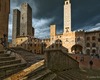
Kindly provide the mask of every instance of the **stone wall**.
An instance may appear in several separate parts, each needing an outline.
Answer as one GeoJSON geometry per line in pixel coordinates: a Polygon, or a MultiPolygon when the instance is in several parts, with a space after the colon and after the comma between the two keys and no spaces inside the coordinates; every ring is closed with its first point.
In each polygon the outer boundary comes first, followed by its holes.
{"type": "Polygon", "coordinates": [[[79,68],[79,63],[67,54],[60,49],[51,49],[53,50],[48,49],[50,50],[45,50],[45,63],[46,67],[47,67],[52,70],[55,71],[64,71],[70,69],[75,69],[79,68]]]}
{"type": "MultiPolygon", "coordinates": [[[[3,37],[5,33],[6,36],[6,43],[7,45],[8,37],[8,21],[10,9],[10,0],[1,0],[0,3],[1,4],[0,11],[0,42],[1,44],[1,40],[3,37]]],[[[0,51],[2,51],[4,49],[2,45],[0,44],[0,51]]]]}

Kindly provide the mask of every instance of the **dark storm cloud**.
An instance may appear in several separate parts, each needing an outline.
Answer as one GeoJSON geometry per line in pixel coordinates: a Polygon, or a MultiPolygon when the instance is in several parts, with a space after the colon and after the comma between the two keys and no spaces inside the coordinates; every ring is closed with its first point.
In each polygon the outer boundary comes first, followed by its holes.
{"type": "MultiPolygon", "coordinates": [[[[35,27],[36,31],[36,36],[40,36],[41,37],[45,35],[45,36],[49,36],[49,33],[50,29],[49,31],[50,24],[56,24],[57,26],[57,33],[61,33],[63,30],[63,10],[64,0],[11,0],[11,6],[10,23],[10,27],[12,23],[12,9],[17,8],[19,8],[21,4],[21,3],[25,2],[29,3],[32,8],[33,16],[32,21],[33,19],[33,26],[35,27]]],[[[100,0],[71,0],[72,10],[72,30],[81,29],[81,28],[83,29],[90,30],[90,27],[93,31],[93,27],[95,29],[99,29],[100,23],[99,25],[100,21],[100,0]]]]}
{"type": "Polygon", "coordinates": [[[83,28],[84,27],[91,26],[95,26],[95,24],[100,23],[100,0],[73,0],[72,3],[72,23],[73,29],[83,28]]]}

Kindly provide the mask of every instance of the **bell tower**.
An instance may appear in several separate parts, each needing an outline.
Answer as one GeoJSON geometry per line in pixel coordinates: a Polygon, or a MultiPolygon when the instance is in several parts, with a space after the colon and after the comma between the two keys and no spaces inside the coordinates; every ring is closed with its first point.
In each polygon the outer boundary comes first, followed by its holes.
{"type": "Polygon", "coordinates": [[[64,5],[64,33],[71,32],[71,5],[70,0],[65,0],[64,5]]]}

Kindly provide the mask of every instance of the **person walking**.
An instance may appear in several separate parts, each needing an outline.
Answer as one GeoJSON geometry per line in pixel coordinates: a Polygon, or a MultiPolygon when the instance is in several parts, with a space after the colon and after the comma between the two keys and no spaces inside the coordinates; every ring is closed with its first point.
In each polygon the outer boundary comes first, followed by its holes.
{"type": "Polygon", "coordinates": [[[90,69],[92,69],[93,63],[93,61],[91,60],[89,61],[90,69]]]}

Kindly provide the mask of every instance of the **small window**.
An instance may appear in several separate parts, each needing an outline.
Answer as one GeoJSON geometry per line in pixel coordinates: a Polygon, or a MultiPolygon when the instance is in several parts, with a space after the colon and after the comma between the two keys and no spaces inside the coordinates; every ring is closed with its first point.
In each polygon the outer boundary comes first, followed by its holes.
{"type": "Polygon", "coordinates": [[[32,47],[32,44],[29,45],[32,47]]]}
{"type": "Polygon", "coordinates": [[[98,42],[100,42],[100,38],[98,38],[98,42]]]}
{"type": "Polygon", "coordinates": [[[52,48],[54,48],[54,45],[52,45],[52,48]]]}
{"type": "Polygon", "coordinates": [[[36,47],[36,44],[33,45],[36,47]]]}
{"type": "Polygon", "coordinates": [[[90,47],[90,43],[88,43],[87,42],[86,47],[90,47]]]}
{"type": "Polygon", "coordinates": [[[87,37],[87,41],[91,40],[90,39],[90,37],[87,37]]]}
{"type": "Polygon", "coordinates": [[[96,43],[94,43],[93,42],[92,47],[96,47],[96,43]]]}
{"type": "Polygon", "coordinates": [[[96,40],[96,37],[94,36],[93,35],[92,40],[96,40]]]}
{"type": "Polygon", "coordinates": [[[92,53],[96,53],[96,52],[95,48],[93,51],[92,49],[92,53]]]}
{"type": "Polygon", "coordinates": [[[90,49],[87,49],[86,52],[89,56],[90,54],[90,49]]]}

